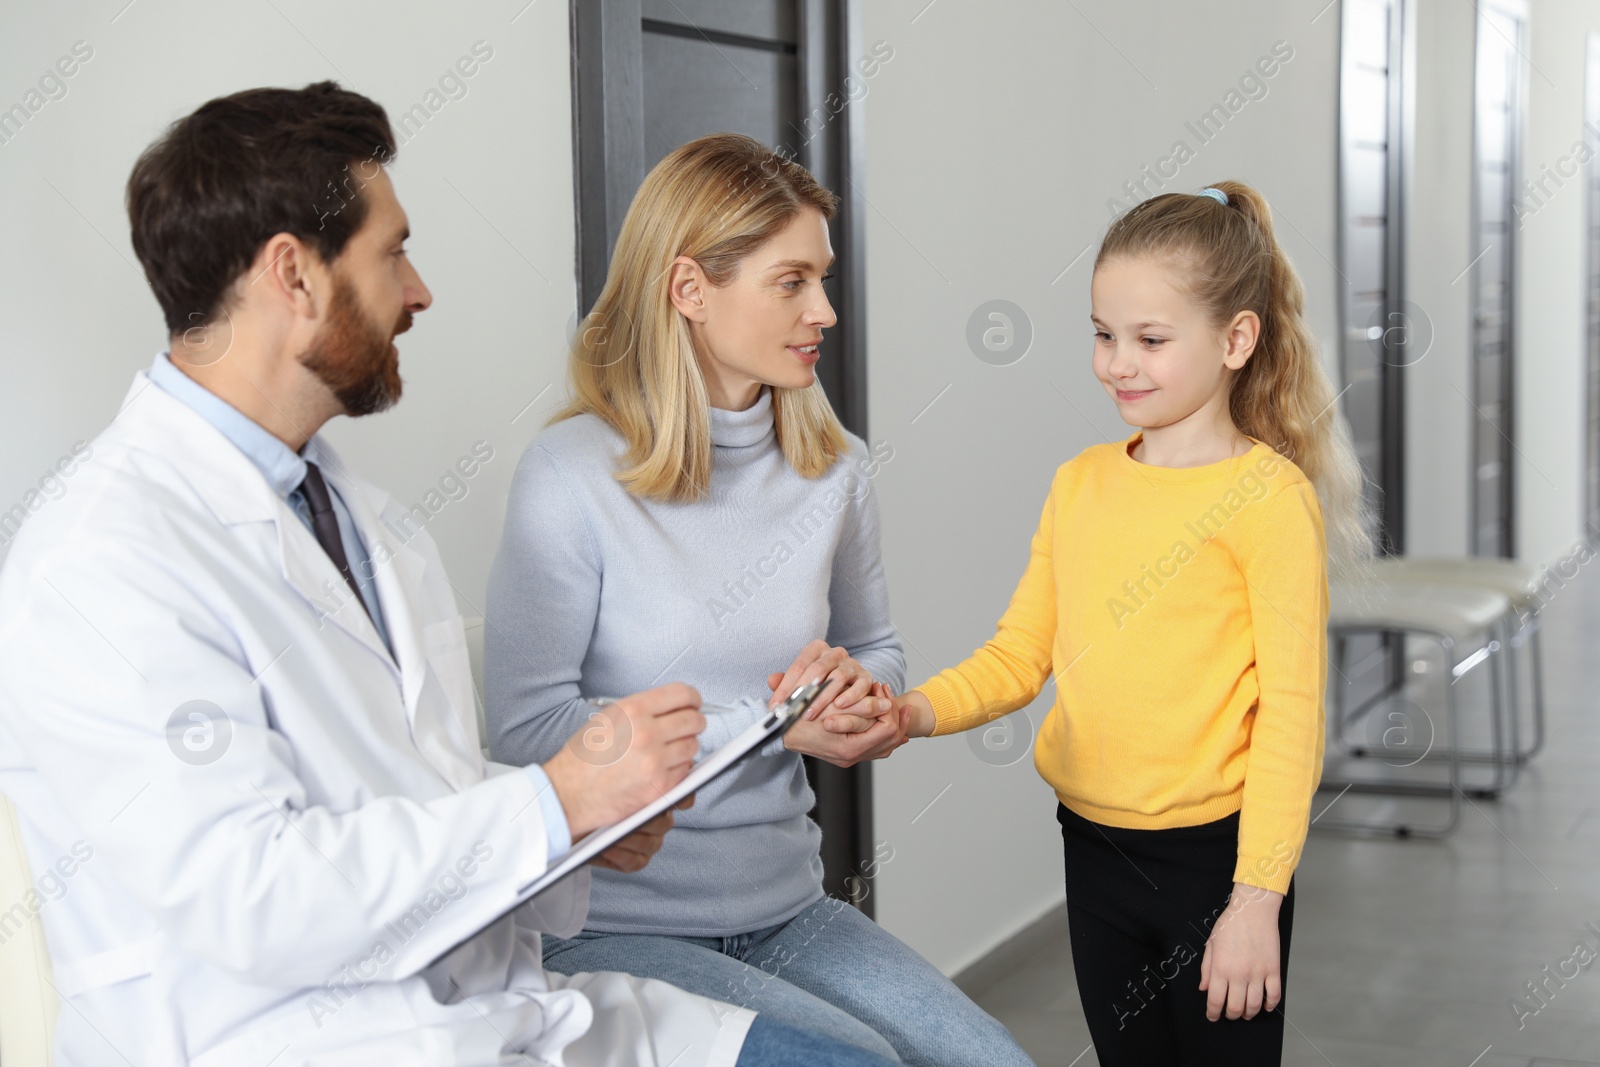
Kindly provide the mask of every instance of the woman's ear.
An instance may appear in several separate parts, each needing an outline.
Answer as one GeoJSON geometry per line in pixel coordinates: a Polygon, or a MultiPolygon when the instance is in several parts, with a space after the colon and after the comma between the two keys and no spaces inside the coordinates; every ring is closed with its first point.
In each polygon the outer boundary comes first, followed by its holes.
{"type": "Polygon", "coordinates": [[[1258,340],[1260,331],[1260,318],[1254,311],[1245,310],[1240,312],[1234,317],[1226,336],[1226,348],[1224,356],[1224,366],[1236,371],[1243,367],[1252,354],[1258,340]]]}
{"type": "Polygon", "coordinates": [[[670,266],[668,292],[671,303],[678,312],[691,321],[701,323],[705,322],[707,313],[705,302],[706,281],[700,265],[690,257],[678,256],[670,266]]]}

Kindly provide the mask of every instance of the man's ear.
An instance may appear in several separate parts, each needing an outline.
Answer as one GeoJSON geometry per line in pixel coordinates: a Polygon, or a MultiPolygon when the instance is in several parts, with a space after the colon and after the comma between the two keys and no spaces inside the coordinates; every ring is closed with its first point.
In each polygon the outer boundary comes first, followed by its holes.
{"type": "Polygon", "coordinates": [[[1224,356],[1224,365],[1234,371],[1241,369],[1252,355],[1260,334],[1260,318],[1254,311],[1245,310],[1240,312],[1234,317],[1226,336],[1227,347],[1224,356]]]}
{"type": "Polygon", "coordinates": [[[247,301],[256,298],[286,305],[295,315],[315,319],[324,312],[331,293],[331,278],[327,267],[313,250],[293,234],[281,232],[274,235],[263,244],[249,270],[249,279],[243,279],[241,297],[247,301]]]}
{"type": "Polygon", "coordinates": [[[689,256],[678,256],[669,267],[668,295],[673,307],[686,318],[693,322],[702,323],[706,320],[707,313],[705,302],[707,282],[699,264],[689,256]]]}

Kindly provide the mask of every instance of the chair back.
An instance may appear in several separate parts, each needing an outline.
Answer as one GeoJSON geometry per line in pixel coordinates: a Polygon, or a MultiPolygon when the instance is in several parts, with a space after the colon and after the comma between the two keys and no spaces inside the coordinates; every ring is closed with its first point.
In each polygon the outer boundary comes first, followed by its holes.
{"type": "Polygon", "coordinates": [[[43,926],[36,907],[40,899],[34,886],[15,807],[0,793],[0,1065],[48,1065],[52,1062],[55,1024],[59,1008],[43,926]]]}
{"type": "Polygon", "coordinates": [[[483,665],[485,620],[481,617],[464,617],[465,632],[476,699],[476,709],[481,745],[486,755],[489,749],[484,700],[484,682],[483,665]]]}

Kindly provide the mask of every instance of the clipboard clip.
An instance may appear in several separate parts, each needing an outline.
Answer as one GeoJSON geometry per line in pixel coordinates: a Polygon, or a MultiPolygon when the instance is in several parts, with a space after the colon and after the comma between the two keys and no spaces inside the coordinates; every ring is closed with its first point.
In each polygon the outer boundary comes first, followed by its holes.
{"type": "Polygon", "coordinates": [[[769,725],[790,720],[798,720],[816,700],[826,686],[825,679],[815,679],[796,688],[786,700],[775,709],[767,721],[769,725]]]}

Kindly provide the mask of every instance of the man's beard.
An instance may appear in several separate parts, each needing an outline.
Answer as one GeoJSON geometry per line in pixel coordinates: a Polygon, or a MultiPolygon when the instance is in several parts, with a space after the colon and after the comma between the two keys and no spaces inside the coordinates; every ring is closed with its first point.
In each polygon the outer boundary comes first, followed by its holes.
{"type": "MultiPolygon", "coordinates": [[[[347,279],[336,274],[333,278],[333,288],[326,325],[300,359],[301,363],[327,386],[351,416],[361,416],[385,410],[400,398],[403,386],[396,357],[391,350],[392,334],[372,326],[363,314],[354,285],[347,279]]],[[[412,314],[406,309],[397,323],[394,335],[410,329],[412,314]]]]}

